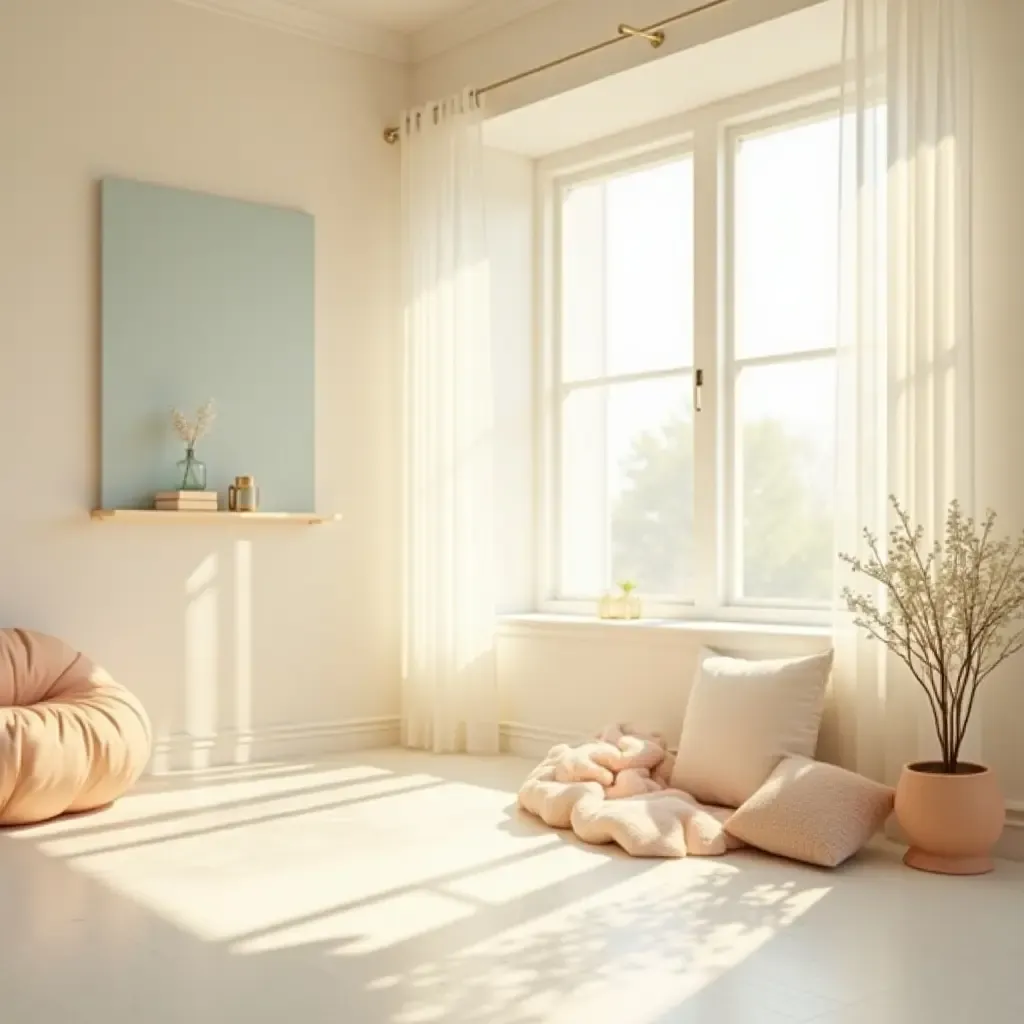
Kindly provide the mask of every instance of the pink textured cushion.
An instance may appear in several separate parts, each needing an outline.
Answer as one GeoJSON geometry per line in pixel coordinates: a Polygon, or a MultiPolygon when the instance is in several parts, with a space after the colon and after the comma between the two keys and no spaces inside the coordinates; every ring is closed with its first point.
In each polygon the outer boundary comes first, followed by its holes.
{"type": "Polygon", "coordinates": [[[837,766],[800,757],[789,757],[782,761],[770,777],[726,822],[726,831],[732,836],[767,852],[821,866],[835,867],[857,852],[885,822],[893,808],[894,790],[837,766]]]}
{"type": "Polygon", "coordinates": [[[68,811],[80,811],[101,807],[120,797],[139,778],[149,758],[152,734],[148,718],[139,700],[86,657],[56,638],[22,630],[2,629],[0,633],[0,826],[43,821],[68,811]]]}
{"type": "Polygon", "coordinates": [[[786,755],[814,756],[832,660],[832,651],[803,658],[751,660],[721,656],[705,650],[700,655],[697,676],[686,709],[678,753],[671,779],[672,786],[693,794],[700,802],[737,808],[757,790],[786,755]]]}

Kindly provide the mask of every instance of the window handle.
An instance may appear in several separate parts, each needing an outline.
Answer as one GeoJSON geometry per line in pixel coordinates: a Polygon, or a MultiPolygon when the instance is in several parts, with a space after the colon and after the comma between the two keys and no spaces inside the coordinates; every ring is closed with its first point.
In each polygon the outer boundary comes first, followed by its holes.
{"type": "Polygon", "coordinates": [[[696,369],[694,379],[694,410],[698,413],[702,411],[703,369],[696,369]]]}

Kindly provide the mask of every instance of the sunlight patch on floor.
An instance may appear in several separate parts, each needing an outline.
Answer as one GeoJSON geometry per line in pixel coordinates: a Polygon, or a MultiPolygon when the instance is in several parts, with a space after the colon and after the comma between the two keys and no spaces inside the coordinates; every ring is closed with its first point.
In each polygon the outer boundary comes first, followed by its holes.
{"type": "Polygon", "coordinates": [[[42,838],[87,835],[116,830],[119,837],[124,827],[142,823],[164,815],[183,815],[199,811],[229,808],[242,801],[262,800],[315,790],[344,786],[354,782],[378,780],[393,777],[390,771],[367,765],[354,765],[325,770],[302,770],[302,766],[269,765],[252,767],[241,772],[237,769],[209,769],[198,772],[182,772],[173,777],[143,778],[136,790],[113,805],[96,813],[63,817],[11,835],[37,842],[42,838]]]}
{"type": "Polygon", "coordinates": [[[599,864],[593,851],[573,845],[559,843],[539,855],[468,874],[443,885],[444,891],[485,904],[499,905],[577,876],[599,864]]]}
{"type": "Polygon", "coordinates": [[[250,766],[229,771],[205,770],[175,781],[180,788],[166,789],[167,780],[148,780],[135,795],[105,812],[62,820],[21,834],[38,849],[205,941],[240,942],[239,949],[287,948],[296,935],[317,934],[317,942],[332,935],[357,949],[380,948],[471,914],[477,902],[440,888],[458,873],[473,872],[510,856],[530,858],[550,845],[562,847],[557,834],[518,836],[511,847],[507,833],[509,793],[428,772],[405,772],[358,764],[297,773],[280,766],[250,766]]]}
{"type": "Polygon", "coordinates": [[[375,900],[369,904],[319,917],[295,926],[281,928],[268,935],[233,945],[232,951],[241,955],[264,953],[285,949],[315,945],[328,954],[360,956],[378,951],[472,916],[477,911],[473,905],[429,890],[421,890],[375,900]]]}
{"type": "Polygon", "coordinates": [[[143,813],[131,820],[119,822],[116,828],[102,828],[69,835],[60,834],[39,844],[43,852],[64,858],[77,858],[115,852],[141,844],[182,841],[204,833],[206,829],[221,831],[233,827],[252,828],[288,816],[305,816],[332,811],[373,798],[403,794],[433,785],[442,785],[440,780],[426,774],[409,776],[378,775],[355,783],[351,778],[316,782],[312,788],[285,788],[257,791],[248,797],[242,792],[235,794],[240,805],[236,806],[229,798],[210,804],[181,805],[170,817],[163,817],[169,812],[162,810],[157,814],[143,813]]]}

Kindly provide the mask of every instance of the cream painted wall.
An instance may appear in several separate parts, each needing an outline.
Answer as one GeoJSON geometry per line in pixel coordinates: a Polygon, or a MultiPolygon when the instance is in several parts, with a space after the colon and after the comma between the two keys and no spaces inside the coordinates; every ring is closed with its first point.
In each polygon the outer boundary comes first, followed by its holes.
{"type": "Polygon", "coordinates": [[[379,128],[404,105],[408,74],[401,67],[161,0],[0,0],[0,438],[0,623],[51,631],[90,651],[142,696],[166,745],[182,756],[215,734],[214,756],[229,756],[252,741],[258,753],[390,740],[398,710],[398,483],[397,246],[398,154],[380,141],[379,128]],[[98,487],[98,177],[113,174],[302,208],[316,215],[318,510],[344,513],[344,523],[334,527],[126,526],[89,522],[98,487]]]}

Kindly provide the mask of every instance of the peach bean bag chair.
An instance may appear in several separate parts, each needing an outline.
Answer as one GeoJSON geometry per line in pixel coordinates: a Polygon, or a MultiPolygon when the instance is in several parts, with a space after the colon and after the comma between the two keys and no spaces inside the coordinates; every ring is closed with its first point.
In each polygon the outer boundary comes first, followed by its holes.
{"type": "Polygon", "coordinates": [[[149,759],[152,727],[138,699],[87,657],[56,638],[22,630],[0,628],[0,826],[40,822],[66,812],[78,812],[105,806],[123,795],[137,780],[149,759]]]}

